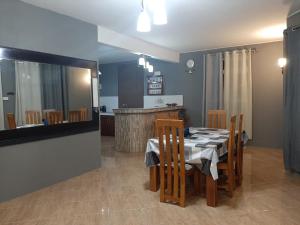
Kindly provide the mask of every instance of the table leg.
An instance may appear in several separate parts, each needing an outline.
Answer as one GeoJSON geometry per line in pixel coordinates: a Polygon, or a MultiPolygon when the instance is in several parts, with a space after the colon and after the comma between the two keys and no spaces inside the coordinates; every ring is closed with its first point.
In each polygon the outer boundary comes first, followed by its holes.
{"type": "Polygon", "coordinates": [[[213,180],[212,176],[210,175],[208,176],[206,176],[206,191],[207,205],[212,207],[216,207],[217,205],[217,181],[213,180]]]}
{"type": "Polygon", "coordinates": [[[159,180],[160,180],[159,173],[159,166],[154,166],[150,167],[150,191],[157,192],[159,188],[160,183],[159,180]]]}

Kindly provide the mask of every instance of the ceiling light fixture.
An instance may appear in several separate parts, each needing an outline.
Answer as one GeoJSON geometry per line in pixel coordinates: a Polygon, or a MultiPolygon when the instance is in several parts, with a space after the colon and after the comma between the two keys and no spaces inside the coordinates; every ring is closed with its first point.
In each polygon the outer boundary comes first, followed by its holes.
{"type": "Polygon", "coordinates": [[[148,70],[149,73],[153,73],[154,69],[153,65],[151,65],[149,61],[147,61],[145,56],[143,55],[141,55],[138,60],[138,66],[140,66],[144,68],[142,69],[148,70]]]}
{"type": "Polygon", "coordinates": [[[279,58],[278,61],[278,65],[282,70],[282,74],[284,74],[284,69],[287,64],[287,58],[279,58]]]}
{"type": "Polygon", "coordinates": [[[155,3],[153,13],[153,23],[156,25],[163,25],[167,24],[167,16],[165,4],[165,0],[153,0],[155,3]]]}
{"type": "Polygon", "coordinates": [[[137,31],[140,32],[150,32],[151,30],[151,21],[149,16],[145,9],[144,5],[144,1],[142,0],[141,3],[141,10],[140,14],[138,18],[137,27],[137,31]]]}
{"type": "Polygon", "coordinates": [[[153,65],[149,65],[148,67],[148,71],[149,73],[153,73],[154,67],[153,69],[153,65]]]}
{"type": "Polygon", "coordinates": [[[149,69],[150,64],[147,60],[146,65],[146,67],[144,68],[149,69]]]}
{"type": "Polygon", "coordinates": [[[137,27],[137,31],[140,32],[150,32],[151,30],[151,20],[147,12],[149,12],[150,11],[153,15],[153,24],[156,25],[164,25],[168,23],[167,16],[165,0],[141,0],[141,10],[140,14],[138,18],[137,27]]]}
{"type": "Polygon", "coordinates": [[[283,33],[286,28],[286,24],[278,24],[278,25],[267,27],[257,32],[257,35],[262,38],[268,39],[279,38],[283,38],[283,33]]]}
{"type": "Polygon", "coordinates": [[[145,69],[146,64],[146,60],[145,60],[144,56],[141,56],[138,61],[138,65],[141,66],[143,66],[145,69]]]}

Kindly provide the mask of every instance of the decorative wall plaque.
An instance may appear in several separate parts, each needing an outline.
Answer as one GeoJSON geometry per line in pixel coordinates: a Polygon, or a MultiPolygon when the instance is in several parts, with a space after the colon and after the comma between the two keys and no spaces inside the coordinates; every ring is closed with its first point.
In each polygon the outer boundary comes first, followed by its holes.
{"type": "Polygon", "coordinates": [[[162,95],[163,93],[163,76],[148,76],[147,79],[147,94],[150,95],[162,95]]]}

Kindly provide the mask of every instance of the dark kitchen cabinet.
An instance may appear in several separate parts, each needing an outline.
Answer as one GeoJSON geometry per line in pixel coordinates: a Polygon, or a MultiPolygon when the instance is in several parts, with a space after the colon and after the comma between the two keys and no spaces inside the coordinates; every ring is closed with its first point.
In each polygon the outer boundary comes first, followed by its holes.
{"type": "Polygon", "coordinates": [[[115,136],[115,117],[112,115],[101,115],[101,135],[104,136],[115,136]]]}
{"type": "Polygon", "coordinates": [[[118,90],[119,104],[119,108],[143,108],[144,84],[144,69],[140,67],[138,67],[137,63],[127,63],[118,67],[118,90]]]}

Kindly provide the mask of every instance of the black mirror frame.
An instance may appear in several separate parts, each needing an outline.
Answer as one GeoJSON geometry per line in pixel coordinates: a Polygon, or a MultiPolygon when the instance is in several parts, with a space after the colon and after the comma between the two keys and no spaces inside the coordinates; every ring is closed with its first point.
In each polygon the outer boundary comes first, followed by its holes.
{"type": "MultiPolygon", "coordinates": [[[[5,146],[18,144],[54,138],[99,130],[99,112],[98,108],[93,108],[91,101],[92,117],[92,121],[86,121],[71,123],[60,124],[48,126],[41,126],[18,129],[0,131],[0,146],[5,146]]],[[[97,77],[97,62],[95,61],[86,60],[75,58],[33,51],[6,47],[0,47],[0,59],[6,59],[19,60],[33,62],[52,64],[76,67],[91,69],[91,94],[93,100],[92,81],[93,78],[97,77]]]]}

